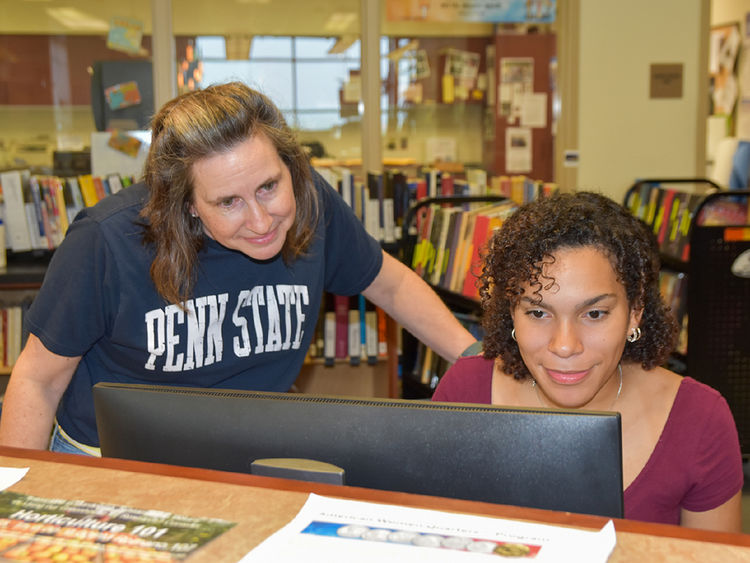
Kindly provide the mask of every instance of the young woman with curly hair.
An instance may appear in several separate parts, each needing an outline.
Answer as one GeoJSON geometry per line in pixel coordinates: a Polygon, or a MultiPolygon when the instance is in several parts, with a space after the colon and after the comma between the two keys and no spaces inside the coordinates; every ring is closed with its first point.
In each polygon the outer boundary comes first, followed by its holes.
{"type": "Polygon", "coordinates": [[[459,359],[441,380],[432,399],[437,401],[498,404],[512,406],[615,411],[621,413],[625,518],[736,532],[741,531],[742,462],[736,428],[726,401],[718,392],[692,378],[682,377],[662,367],[678,337],[676,322],[660,296],[658,281],[660,268],[656,240],[646,225],[621,206],[601,194],[583,193],[555,195],[520,207],[489,241],[480,281],[484,336],[484,355],[459,359]]]}

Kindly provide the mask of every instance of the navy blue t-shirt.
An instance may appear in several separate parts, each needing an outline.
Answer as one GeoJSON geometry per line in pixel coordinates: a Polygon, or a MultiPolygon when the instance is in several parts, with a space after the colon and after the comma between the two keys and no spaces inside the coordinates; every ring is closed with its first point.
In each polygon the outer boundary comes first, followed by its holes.
{"type": "Polygon", "coordinates": [[[43,285],[26,318],[27,327],[51,351],[62,356],[83,356],[56,412],[59,424],[72,438],[92,446],[98,446],[91,387],[99,381],[275,391],[287,391],[297,378],[313,334],[324,292],[355,296],[371,284],[383,264],[380,244],[368,234],[346,203],[318,174],[314,175],[321,213],[314,239],[306,254],[288,265],[279,257],[260,263],[207,237],[200,253],[198,273],[192,299],[184,303],[188,312],[158,296],[149,273],[154,250],[142,243],[143,228],[139,214],[149,194],[145,184],[134,185],[81,212],[51,260],[43,285]]]}

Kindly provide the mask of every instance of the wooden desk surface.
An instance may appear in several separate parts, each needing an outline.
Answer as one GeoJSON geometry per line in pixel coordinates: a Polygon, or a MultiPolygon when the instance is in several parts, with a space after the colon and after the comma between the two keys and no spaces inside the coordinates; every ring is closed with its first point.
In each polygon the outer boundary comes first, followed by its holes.
{"type": "MultiPolygon", "coordinates": [[[[28,475],[7,490],[43,497],[119,504],[144,509],[158,509],[188,516],[220,518],[239,523],[235,527],[195,552],[187,561],[193,562],[235,562],[275,531],[290,521],[303,505],[309,492],[330,496],[511,519],[598,529],[606,523],[607,518],[383,491],[310,483],[216,471],[120,460],[90,458],[74,455],[0,447],[0,467],[30,467],[28,475]]],[[[672,526],[614,519],[618,543],[609,561],[613,563],[637,561],[750,562],[750,535],[709,532],[672,526]]]]}

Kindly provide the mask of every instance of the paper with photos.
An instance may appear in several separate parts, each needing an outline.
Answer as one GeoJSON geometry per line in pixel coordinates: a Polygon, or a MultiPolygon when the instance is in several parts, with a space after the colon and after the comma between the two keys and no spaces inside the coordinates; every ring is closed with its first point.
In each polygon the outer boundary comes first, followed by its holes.
{"type": "Polygon", "coordinates": [[[548,562],[552,561],[605,562],[617,543],[611,519],[600,531],[594,531],[405,507],[329,498],[311,494],[302,509],[289,524],[271,536],[242,559],[240,563],[258,563],[282,561],[324,561],[328,563],[371,562],[423,562],[499,561],[509,558],[518,561],[548,562]]]}

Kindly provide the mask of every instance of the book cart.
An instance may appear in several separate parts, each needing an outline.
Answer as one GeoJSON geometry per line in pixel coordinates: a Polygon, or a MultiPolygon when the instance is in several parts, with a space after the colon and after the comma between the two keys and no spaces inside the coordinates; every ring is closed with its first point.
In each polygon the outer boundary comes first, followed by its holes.
{"type": "MultiPolygon", "coordinates": [[[[430,352],[405,331],[403,335],[401,361],[402,397],[406,399],[422,399],[431,397],[439,378],[448,366],[441,358],[429,365],[430,359],[425,357],[425,352],[430,352]]],[[[419,213],[433,205],[448,207],[464,207],[470,204],[488,204],[509,201],[506,196],[494,194],[484,195],[463,195],[428,197],[417,200],[409,208],[404,216],[402,231],[397,257],[410,267],[417,247],[419,236],[415,225],[419,213]]],[[[480,308],[480,303],[475,299],[426,280],[457,317],[474,333],[478,328],[480,308]]]]}
{"type": "Polygon", "coordinates": [[[687,286],[683,288],[682,299],[671,302],[674,311],[685,316],[687,343],[683,373],[716,389],[725,397],[735,418],[743,457],[750,455],[750,191],[725,191],[709,179],[645,179],[635,183],[626,193],[625,204],[653,228],[659,242],[663,268],[675,270],[686,277],[687,286]],[[693,185],[694,191],[681,189],[693,185]]]}

